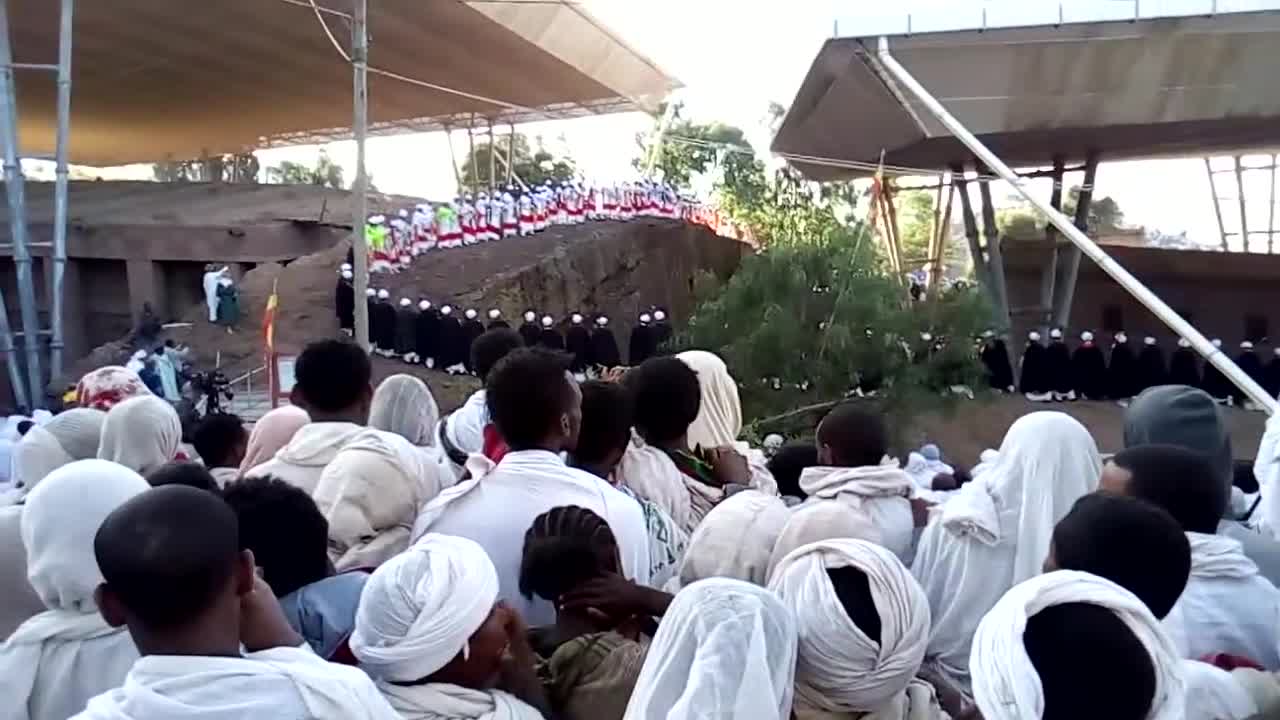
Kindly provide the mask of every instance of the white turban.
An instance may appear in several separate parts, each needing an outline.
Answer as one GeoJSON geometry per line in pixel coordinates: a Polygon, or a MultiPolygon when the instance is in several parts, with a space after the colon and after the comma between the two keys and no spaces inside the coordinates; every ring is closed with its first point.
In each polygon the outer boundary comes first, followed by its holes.
{"type": "Polygon", "coordinates": [[[466,649],[470,638],[484,623],[494,609],[499,587],[497,573],[487,554],[476,542],[463,538],[432,533],[424,536],[408,550],[385,563],[370,576],[362,592],[349,645],[362,668],[376,678],[393,682],[413,682],[433,675],[466,649]]]}
{"type": "Polygon", "coordinates": [[[662,720],[718,718],[751,718],[755,720],[789,720],[792,702],[797,636],[793,613],[772,593],[757,586],[731,579],[715,578],[695,583],[678,593],[669,607],[650,646],[622,720],[662,720]]]}
{"type": "Polygon", "coordinates": [[[722,359],[710,352],[695,350],[679,353],[676,357],[694,370],[698,377],[701,397],[700,409],[696,418],[688,429],[688,440],[690,447],[700,446],[706,448],[734,445],[742,427],[742,409],[737,385],[722,359]]]}
{"type": "Polygon", "coordinates": [[[404,374],[397,374],[389,377],[379,384],[373,396],[368,423],[369,427],[398,434],[417,446],[422,447],[435,446],[435,427],[439,419],[439,411],[436,401],[426,384],[418,378],[404,374]]]}
{"type": "Polygon", "coordinates": [[[769,587],[796,613],[799,641],[797,668],[799,693],[807,703],[831,713],[877,711],[902,694],[916,675],[924,658],[930,631],[930,608],[923,590],[893,553],[878,545],[860,539],[827,540],[802,547],[783,558],[771,572],[769,587]],[[827,570],[844,567],[856,568],[866,575],[875,609],[882,623],[879,643],[868,637],[852,620],[837,595],[827,570]]]}
{"type": "Polygon", "coordinates": [[[173,460],[179,448],[182,432],[180,420],[172,405],[153,395],[129,398],[110,409],[103,423],[97,458],[117,463],[145,475],[173,460]]]}
{"type": "Polygon", "coordinates": [[[810,500],[792,509],[791,515],[775,543],[770,562],[770,578],[773,569],[784,557],[802,546],[821,541],[835,539],[856,539],[882,545],[881,533],[869,515],[842,502],[831,500],[810,500]]]}
{"type": "Polygon", "coordinates": [[[755,490],[745,490],[734,495],[713,508],[698,526],[690,538],[678,575],[680,586],[687,586],[699,580],[712,577],[732,578],[763,586],[767,581],[770,559],[777,539],[790,517],[790,511],[781,499],[755,490]]]}
{"type": "Polygon", "coordinates": [[[89,408],[76,408],[59,414],[44,425],[31,428],[18,443],[14,452],[17,483],[28,491],[54,470],[75,460],[90,459],[96,456],[105,415],[102,411],[89,408]]]}
{"type": "Polygon", "coordinates": [[[1074,571],[1056,571],[1032,578],[1011,588],[982,619],[973,638],[969,663],[974,698],[985,720],[1018,720],[1043,716],[1045,700],[1040,679],[1027,653],[1023,639],[1028,619],[1045,608],[1068,603],[1087,603],[1108,608],[1126,625],[1150,654],[1156,677],[1156,690],[1147,716],[1148,720],[1180,720],[1184,715],[1185,704],[1183,666],[1176,648],[1144,603],[1131,593],[1108,580],[1086,573],[1074,571]]]}

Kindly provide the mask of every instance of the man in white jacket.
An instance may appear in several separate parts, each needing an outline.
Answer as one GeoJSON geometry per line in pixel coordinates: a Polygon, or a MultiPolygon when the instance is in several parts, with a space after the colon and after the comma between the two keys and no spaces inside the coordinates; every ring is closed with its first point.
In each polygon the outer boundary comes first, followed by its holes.
{"type": "Polygon", "coordinates": [[[273,476],[312,493],[318,484],[323,470],[347,441],[366,424],[372,400],[371,366],[368,356],[356,345],[348,341],[326,340],[309,344],[295,364],[295,383],[291,395],[292,403],[307,411],[310,419],[272,459],[249,470],[245,475],[251,477],[273,476]]]}
{"type": "Polygon", "coordinates": [[[179,720],[186,717],[213,720],[252,717],[398,719],[366,674],[357,669],[325,662],[313,654],[287,622],[269,586],[255,575],[253,553],[240,549],[236,514],[218,496],[194,488],[172,485],[143,492],[110,514],[95,537],[94,552],[104,580],[95,594],[103,618],[114,627],[127,626],[141,656],[120,687],[93,698],[76,719],[179,720]]]}

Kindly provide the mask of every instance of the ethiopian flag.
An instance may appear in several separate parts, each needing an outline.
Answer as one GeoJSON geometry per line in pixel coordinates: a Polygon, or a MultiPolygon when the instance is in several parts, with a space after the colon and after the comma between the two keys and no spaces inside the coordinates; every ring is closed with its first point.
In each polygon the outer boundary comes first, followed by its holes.
{"type": "Polygon", "coordinates": [[[266,352],[269,357],[274,351],[274,328],[276,311],[279,303],[277,290],[277,286],[273,282],[273,289],[271,294],[268,299],[264,312],[263,325],[263,330],[266,352]]]}

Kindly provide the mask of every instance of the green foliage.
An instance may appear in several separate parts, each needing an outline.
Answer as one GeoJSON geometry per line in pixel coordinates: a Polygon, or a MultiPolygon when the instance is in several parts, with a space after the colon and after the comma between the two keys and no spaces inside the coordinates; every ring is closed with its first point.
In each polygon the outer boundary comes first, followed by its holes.
{"type": "MultiPolygon", "coordinates": [[[[925,190],[904,190],[896,193],[896,209],[904,259],[911,270],[924,264],[929,260],[929,245],[934,232],[936,193],[925,190]]],[[[948,237],[943,256],[943,268],[965,272],[971,263],[965,240],[948,237]]]]}
{"type": "MultiPolygon", "coordinates": [[[[997,223],[1003,236],[1016,240],[1041,239],[1048,222],[1046,216],[1028,204],[1022,204],[1021,196],[1015,196],[1014,201],[1020,203],[1012,207],[1003,208],[997,211],[997,223]]],[[[1104,233],[1125,227],[1125,217],[1117,202],[1109,196],[1091,198],[1088,220],[1088,229],[1091,234],[1104,233]]],[[[1069,218],[1074,218],[1081,188],[1072,186],[1068,191],[1063,203],[1062,212],[1069,218]]]]}
{"type": "Polygon", "coordinates": [[[153,177],[157,182],[205,182],[256,183],[259,170],[259,163],[255,155],[250,153],[208,156],[190,160],[180,160],[167,159],[152,165],[153,177]]]}
{"type": "Polygon", "coordinates": [[[282,184],[312,185],[340,189],[344,188],[344,171],[341,165],[334,162],[324,150],[320,150],[314,165],[309,167],[301,163],[289,161],[283,161],[278,165],[266,169],[267,182],[282,184]]]}
{"type": "MultiPolygon", "coordinates": [[[[544,148],[539,140],[537,150],[531,149],[529,138],[522,134],[516,134],[512,159],[515,174],[529,185],[536,185],[548,180],[558,181],[572,179],[576,173],[576,166],[572,158],[555,156],[544,148]]],[[[487,137],[482,141],[477,137],[475,148],[475,164],[469,155],[464,160],[461,169],[463,184],[469,187],[493,187],[490,176],[490,147],[487,137]]],[[[494,163],[494,169],[498,185],[506,185],[506,161],[512,138],[508,135],[495,137],[497,153],[494,163]]],[[[469,145],[464,152],[469,153],[469,145]]]]}

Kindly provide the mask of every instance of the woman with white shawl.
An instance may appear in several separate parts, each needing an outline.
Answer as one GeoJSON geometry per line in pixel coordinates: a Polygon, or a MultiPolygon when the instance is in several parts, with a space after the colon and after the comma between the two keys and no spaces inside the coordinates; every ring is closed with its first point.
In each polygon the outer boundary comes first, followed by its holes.
{"type": "Polygon", "coordinates": [[[1094,439],[1079,422],[1061,412],[1037,412],[1021,417],[1008,430],[992,467],[964,486],[930,522],[921,537],[911,571],[929,598],[933,624],[926,660],[947,680],[964,689],[969,686],[968,665],[972,635],[982,617],[1011,586],[1039,574],[1049,550],[1053,528],[1079,497],[1097,489],[1102,464],[1094,439]]]}
{"type": "Polygon", "coordinates": [[[713,577],[731,578],[763,586],[768,579],[769,563],[776,542],[792,514],[781,498],[753,490],[745,490],[732,496],[711,510],[693,533],[680,564],[678,574],[667,585],[668,592],[675,592],[700,580],[713,577]]]}
{"type": "Polygon", "coordinates": [[[1055,571],[1027,580],[1009,590],[983,618],[974,635],[970,663],[973,681],[973,696],[984,720],[1021,720],[1028,718],[1122,717],[1155,720],[1182,720],[1186,705],[1184,668],[1172,643],[1146,605],[1128,591],[1106,579],[1077,571],[1055,571]]]}
{"type": "Polygon", "coordinates": [[[329,524],[329,554],[338,572],[351,569],[375,567],[409,547],[412,529],[421,507],[440,493],[452,476],[444,472],[424,451],[397,434],[366,428],[349,439],[322,472],[313,497],[329,524]]]}
{"type": "Polygon", "coordinates": [[[710,352],[692,349],[675,356],[697,373],[701,390],[701,403],[698,415],[689,428],[688,439],[690,448],[702,447],[706,449],[722,447],[732,448],[746,459],[751,472],[751,487],[772,494],[777,494],[777,485],[767,467],[767,459],[760,450],[751,448],[747,443],[737,440],[742,431],[742,412],[737,383],[721,358],[710,352]]]}
{"type": "Polygon", "coordinates": [[[240,475],[244,475],[254,468],[271,460],[281,448],[285,447],[299,430],[310,422],[309,414],[301,408],[293,405],[284,405],[268,412],[255,423],[251,431],[245,455],[239,469],[240,475]]]}
{"type": "Polygon", "coordinates": [[[111,628],[99,614],[93,593],[103,580],[94,555],[93,540],[101,523],[113,510],[149,488],[145,480],[132,470],[103,460],[80,460],[57,469],[35,487],[25,500],[21,540],[28,556],[28,578],[48,609],[23,623],[0,648],[0,718],[7,720],[62,720],[81,711],[89,699],[120,685],[139,654],[126,628],[111,628]]]}
{"type": "Polygon", "coordinates": [[[103,423],[97,457],[122,465],[144,476],[175,459],[182,439],[182,432],[180,420],[173,406],[158,397],[147,395],[126,400],[111,408],[103,423]]]}
{"type": "Polygon", "coordinates": [[[385,379],[377,387],[372,399],[368,427],[400,435],[418,448],[444,470],[448,470],[447,476],[441,475],[447,486],[453,483],[455,476],[446,456],[438,444],[436,428],[440,417],[437,403],[427,384],[420,379],[407,374],[396,374],[385,379]]]}
{"type": "Polygon", "coordinates": [[[652,642],[623,720],[671,720],[683,718],[714,718],[726,720],[789,720],[791,714],[797,641],[796,621],[792,612],[773,592],[738,580],[715,578],[695,583],[678,593],[667,611],[652,642]]]}
{"type": "Polygon", "coordinates": [[[498,578],[494,566],[480,545],[464,538],[428,533],[407,551],[391,559],[370,576],[362,594],[350,646],[361,667],[372,676],[386,699],[405,720],[542,720],[543,714],[526,700],[546,708],[545,698],[533,672],[533,657],[522,621],[515,613],[497,602],[498,578]],[[492,686],[505,667],[519,663],[521,673],[507,672],[506,677],[519,676],[522,698],[492,686]],[[512,660],[503,659],[509,649],[512,660]]]}
{"type": "Polygon", "coordinates": [[[780,560],[770,573],[769,587],[796,613],[799,640],[796,674],[795,717],[800,720],[941,720],[946,717],[930,684],[915,679],[924,658],[930,627],[929,605],[922,590],[895,555],[883,547],[860,539],[826,540],[801,547],[780,560]]]}

